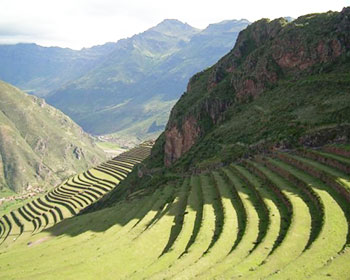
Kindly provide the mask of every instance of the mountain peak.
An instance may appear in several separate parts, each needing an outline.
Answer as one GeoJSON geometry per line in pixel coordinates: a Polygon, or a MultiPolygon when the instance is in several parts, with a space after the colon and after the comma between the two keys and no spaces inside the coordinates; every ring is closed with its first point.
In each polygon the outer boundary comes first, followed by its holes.
{"type": "Polygon", "coordinates": [[[177,19],[164,19],[163,21],[158,24],[158,25],[169,24],[184,25],[186,25],[186,23],[184,23],[177,19]]]}
{"type": "Polygon", "coordinates": [[[185,34],[189,35],[190,34],[198,33],[200,30],[189,25],[189,24],[181,22],[180,20],[174,19],[164,19],[164,20],[155,26],[148,30],[154,31],[170,36],[177,36],[185,34]]]}
{"type": "Polygon", "coordinates": [[[174,26],[178,27],[182,27],[184,28],[189,27],[194,28],[192,27],[186,23],[181,22],[180,20],[174,19],[165,19],[155,26],[155,28],[170,27],[174,27],[174,26]]]}

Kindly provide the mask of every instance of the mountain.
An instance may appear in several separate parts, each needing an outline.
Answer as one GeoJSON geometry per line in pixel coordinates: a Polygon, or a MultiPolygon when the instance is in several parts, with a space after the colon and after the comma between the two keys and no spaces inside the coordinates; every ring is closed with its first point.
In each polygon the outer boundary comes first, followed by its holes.
{"type": "Polygon", "coordinates": [[[0,70],[0,79],[15,85],[25,91],[40,96],[44,96],[57,89],[70,80],[75,79],[86,73],[90,69],[94,67],[98,62],[114,48],[115,43],[106,43],[105,45],[97,46],[79,51],[72,50],[67,48],[51,47],[44,47],[34,44],[0,45],[0,63],[2,66],[0,70]]]}
{"type": "Polygon", "coordinates": [[[140,34],[117,42],[115,50],[109,54],[105,60],[92,70],[78,79],[67,84],[47,98],[47,102],[61,110],[82,126],[85,131],[95,134],[108,134],[116,132],[118,136],[125,135],[139,137],[145,137],[159,133],[164,127],[171,108],[186,88],[187,80],[196,72],[213,64],[223,55],[232,48],[239,32],[249,24],[247,20],[227,21],[210,25],[204,30],[199,30],[177,20],[165,20],[156,26],[140,34]]]}
{"type": "Polygon", "coordinates": [[[82,174],[73,177],[49,193],[15,210],[5,210],[0,218],[0,279],[239,279],[348,279],[350,256],[350,124],[349,103],[350,95],[350,7],[341,12],[331,12],[303,16],[290,23],[282,18],[271,21],[264,19],[254,23],[240,33],[235,47],[212,67],[196,74],[191,78],[186,91],[172,110],[166,130],[153,146],[151,156],[129,172],[134,165],[149,154],[150,142],[82,174]],[[111,183],[124,179],[110,192],[111,183]],[[100,199],[101,191],[109,193],[100,199]]]}
{"type": "Polygon", "coordinates": [[[97,148],[90,137],[68,117],[56,109],[46,104],[43,99],[29,95],[6,83],[0,81],[0,189],[8,188],[18,192],[25,190],[29,187],[52,187],[73,174],[86,169],[92,165],[95,165],[105,158],[103,152],[97,148]]]}
{"type": "Polygon", "coordinates": [[[316,146],[335,141],[346,141],[350,138],[348,126],[350,122],[349,105],[350,80],[348,75],[350,68],[350,20],[350,8],[345,8],[341,13],[333,12],[305,15],[289,23],[284,17],[271,21],[263,19],[250,25],[240,33],[234,48],[215,65],[195,75],[191,78],[186,91],[173,108],[164,133],[159,137],[152,153],[151,166],[171,166],[182,169],[202,169],[256,153],[281,148],[285,149],[302,145],[316,146]]]}

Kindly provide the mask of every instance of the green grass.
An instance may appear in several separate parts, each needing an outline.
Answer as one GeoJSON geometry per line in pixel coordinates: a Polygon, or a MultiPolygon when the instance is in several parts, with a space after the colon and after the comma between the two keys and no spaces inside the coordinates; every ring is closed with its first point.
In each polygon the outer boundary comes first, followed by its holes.
{"type": "Polygon", "coordinates": [[[16,200],[5,202],[0,206],[0,217],[5,214],[9,213],[13,210],[14,210],[31,201],[34,198],[27,198],[29,199],[21,200],[16,200]]]}
{"type": "Polygon", "coordinates": [[[251,214],[249,210],[245,211],[245,201],[242,201],[240,196],[233,183],[234,179],[231,174],[227,175],[221,169],[221,172],[215,174],[214,178],[219,189],[222,194],[224,214],[227,218],[224,221],[225,232],[231,228],[231,234],[221,237],[221,247],[223,242],[227,242],[226,249],[222,248],[223,252],[227,254],[224,259],[222,258],[211,264],[210,268],[202,271],[196,278],[201,279],[201,278],[214,277],[225,271],[244,258],[248,253],[248,249],[246,248],[244,240],[251,238],[253,241],[257,234],[257,229],[253,221],[247,219],[251,214]],[[230,214],[227,212],[229,211],[233,212],[230,214]],[[250,225],[251,221],[253,226],[250,225]]]}
{"type": "Polygon", "coordinates": [[[340,254],[329,260],[328,261],[324,267],[323,267],[314,274],[310,279],[316,280],[321,279],[347,279],[349,276],[349,271],[348,267],[350,260],[350,251],[349,247],[346,247],[340,254]]]}
{"type": "MultiPolygon", "coordinates": [[[[176,184],[169,184],[153,189],[131,192],[123,199],[107,208],[66,219],[53,226],[53,216],[49,217],[49,226],[43,231],[37,230],[35,235],[30,234],[33,227],[32,222],[24,222],[25,228],[30,230],[21,234],[13,216],[7,215],[12,225],[11,234],[0,247],[0,279],[47,279],[48,275],[52,279],[94,279],[102,277],[106,279],[290,279],[303,279],[309,277],[313,279],[346,279],[349,270],[347,264],[350,259],[348,244],[349,227],[348,218],[350,211],[347,201],[332,188],[306,172],[275,158],[258,159],[246,161],[244,166],[235,164],[207,173],[184,178],[176,184]]],[[[69,178],[68,182],[86,187],[95,180],[82,176],[69,178]]],[[[36,211],[45,214],[45,205],[33,205],[24,207],[34,216],[36,211]]],[[[58,204],[48,202],[43,198],[44,203],[62,208],[64,217],[71,215],[68,210],[58,204]]],[[[112,181],[110,176],[97,171],[93,174],[112,181]]],[[[15,215],[20,219],[20,212],[14,211],[15,215]]],[[[46,221],[41,217],[43,229],[46,221]]],[[[63,182],[61,189],[66,186],[63,182]]]]}
{"type": "Polygon", "coordinates": [[[268,169],[258,165],[259,170],[263,172],[281,191],[288,199],[292,206],[292,215],[290,224],[287,231],[286,235],[281,243],[272,254],[266,259],[261,267],[257,268],[255,274],[257,278],[259,275],[266,276],[275,272],[297,258],[303,251],[307,244],[311,230],[311,216],[309,212],[309,208],[305,202],[301,197],[300,193],[297,188],[289,183],[281,177],[268,169]]]}
{"type": "Polygon", "coordinates": [[[283,269],[280,273],[275,276],[275,279],[280,279],[292,275],[298,279],[308,277],[324,265],[324,261],[334,257],[343,247],[347,243],[348,226],[346,217],[342,209],[330,193],[330,188],[314,178],[304,173],[284,164],[280,163],[280,165],[312,187],[314,191],[318,194],[324,206],[324,219],[321,231],[308,249],[295,261],[283,269]],[[330,244],[329,240],[333,240],[330,244]]]}
{"type": "Polygon", "coordinates": [[[176,263],[160,275],[156,275],[155,279],[159,279],[172,277],[180,273],[184,273],[187,277],[194,276],[192,272],[188,274],[186,272],[188,267],[193,264],[201,258],[204,253],[209,247],[211,243],[215,229],[215,211],[213,205],[213,194],[211,188],[209,177],[206,175],[201,175],[200,180],[201,188],[203,196],[203,207],[200,227],[194,241],[191,245],[176,263]]]}
{"type": "Polygon", "coordinates": [[[15,195],[16,193],[12,190],[8,188],[4,187],[6,188],[1,188],[0,191],[0,198],[4,198],[15,195]]]}
{"type": "Polygon", "coordinates": [[[335,178],[336,178],[336,182],[340,183],[342,185],[349,191],[350,191],[350,175],[344,173],[334,168],[324,165],[313,160],[294,155],[292,157],[313,167],[326,173],[335,178]]]}
{"type": "Polygon", "coordinates": [[[348,165],[350,164],[350,159],[347,158],[339,155],[329,153],[320,151],[314,151],[317,153],[327,158],[327,157],[331,158],[348,165]]]}
{"type": "Polygon", "coordinates": [[[95,142],[97,146],[103,150],[118,150],[120,149],[120,145],[116,144],[118,143],[101,141],[97,141],[95,142]]]}
{"type": "MultiPolygon", "coordinates": [[[[2,230],[7,230],[7,233],[2,235],[1,240],[4,246],[8,246],[19,237],[23,238],[24,235],[36,234],[45,229],[50,227],[64,219],[70,218],[97,201],[105,194],[113,189],[132,169],[133,165],[128,164],[124,168],[123,158],[134,157],[141,160],[149,154],[150,147],[141,144],[140,147],[133,149],[117,158],[117,161],[109,165],[103,164],[96,168],[107,166],[109,167],[99,171],[93,168],[83,173],[71,177],[42,197],[33,199],[29,199],[26,201],[12,201],[3,204],[0,210],[0,214],[8,214],[4,217],[0,218],[4,225],[2,230]],[[6,224],[11,223],[11,229],[6,228],[6,224]],[[20,211],[14,210],[21,207],[20,211]]],[[[146,208],[146,213],[150,208],[146,208]]]]}
{"type": "Polygon", "coordinates": [[[223,180],[223,178],[216,172],[212,172],[213,180],[212,196],[214,197],[214,204],[217,209],[215,212],[215,216],[216,226],[213,237],[208,249],[204,252],[202,257],[194,264],[188,268],[186,268],[183,272],[176,275],[176,277],[183,278],[197,276],[200,272],[205,271],[219,263],[228,255],[233,247],[238,236],[238,230],[237,215],[235,210],[231,201],[232,195],[227,185],[223,180]],[[216,201],[215,197],[219,198],[216,201]]]}
{"type": "Polygon", "coordinates": [[[263,230],[267,230],[260,242],[258,237],[251,253],[238,267],[227,270],[224,275],[227,277],[240,277],[244,276],[250,279],[250,274],[254,272],[257,268],[268,256],[270,252],[272,252],[274,245],[278,238],[280,230],[280,213],[274,201],[275,199],[274,195],[266,188],[262,185],[260,181],[252,174],[248,171],[242,167],[238,165],[234,167],[239,171],[242,176],[244,176],[249,183],[260,196],[261,202],[266,207],[267,213],[266,221],[262,221],[260,218],[260,231],[263,230]],[[266,229],[261,226],[262,222],[266,223],[266,229]]]}
{"type": "MultiPolygon", "coordinates": [[[[138,273],[132,276],[133,279],[138,279],[142,277],[150,278],[153,275],[154,278],[160,277],[162,270],[166,271],[174,261],[176,261],[185,251],[192,234],[196,219],[196,213],[198,205],[198,201],[197,192],[199,187],[199,177],[192,176],[190,182],[186,182],[183,184],[189,184],[189,191],[188,195],[185,189],[182,193],[182,202],[178,204],[178,208],[174,215],[175,215],[174,220],[178,217],[183,215],[183,220],[181,224],[181,219],[174,225],[167,244],[168,245],[170,239],[173,239],[172,234],[174,235],[174,231],[176,227],[177,238],[174,240],[172,240],[172,244],[170,248],[165,255],[163,250],[161,257],[145,270],[142,270],[138,273]],[[187,202],[186,207],[183,213],[183,203],[187,202]]],[[[166,246],[164,249],[168,247],[166,246]]]]}

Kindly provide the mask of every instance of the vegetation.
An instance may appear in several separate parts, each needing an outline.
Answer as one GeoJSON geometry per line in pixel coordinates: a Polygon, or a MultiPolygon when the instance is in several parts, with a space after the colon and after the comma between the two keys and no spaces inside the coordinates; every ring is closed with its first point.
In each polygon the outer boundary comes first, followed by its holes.
{"type": "MultiPolygon", "coordinates": [[[[349,95],[350,7],[339,13],[330,12],[320,15],[307,15],[289,23],[285,19],[261,20],[251,25],[241,33],[233,50],[212,67],[193,76],[187,90],[173,110],[165,132],[157,140],[151,151],[148,145],[138,148],[71,178],[44,196],[4,215],[0,220],[0,278],[60,279],[64,278],[85,279],[105,278],[110,279],[319,279],[348,279],[350,254],[350,203],[349,148],[350,134],[349,95]],[[116,189],[113,185],[122,180],[116,189]]],[[[151,61],[140,59],[139,65],[152,65],[151,61]]],[[[131,74],[119,72],[122,77],[131,74]]]]}
{"type": "Polygon", "coordinates": [[[347,31],[349,10],[345,9],[340,13],[328,12],[324,14],[315,14],[303,16],[290,23],[281,18],[271,21],[264,19],[254,23],[241,32],[232,51],[219,60],[217,64],[193,76],[190,81],[187,90],[173,108],[164,135],[157,140],[156,146],[163,146],[158,151],[159,155],[154,154],[150,164],[155,165],[154,159],[159,160],[158,165],[162,164],[165,158],[175,158],[163,151],[167,141],[168,150],[176,151],[186,150],[177,161],[172,162],[172,170],[180,171],[197,170],[205,170],[219,165],[223,162],[227,164],[242,157],[276,148],[289,148],[307,145],[320,146],[326,143],[331,143],[336,139],[348,137],[350,118],[348,105],[350,82],[348,73],[350,69],[349,38],[347,31]],[[185,138],[184,127],[189,119],[192,124],[191,129],[196,139],[181,139],[183,143],[194,143],[189,151],[183,147],[173,147],[171,143],[181,143],[166,135],[176,128],[179,133],[178,138],[185,138]]]}
{"type": "MultiPolygon", "coordinates": [[[[245,279],[288,279],[321,278],[344,279],[349,274],[347,263],[349,259],[349,200],[342,192],[349,192],[344,184],[340,190],[327,183],[328,179],[335,183],[347,180],[347,175],[340,170],[306,156],[296,156],[296,150],[289,153],[278,153],[265,157],[259,157],[203,174],[185,178],[181,184],[153,188],[140,195],[139,191],[130,193],[127,198],[107,208],[67,219],[52,227],[45,226],[44,213],[55,213],[47,217],[49,226],[61,208],[63,215],[71,216],[68,210],[60,204],[46,212],[41,209],[55,204],[44,199],[48,197],[77,209],[79,204],[93,195],[85,191],[73,196],[68,194],[92,180],[88,172],[72,178],[41,199],[32,202],[0,219],[0,232],[2,243],[0,250],[0,277],[8,279],[15,278],[28,278],[46,279],[49,272],[51,280],[69,276],[78,279],[92,279],[96,277],[119,279],[167,279],[171,278],[204,279],[240,278],[245,279]],[[29,226],[24,215],[34,215],[37,210],[41,215],[34,233],[27,232],[29,226]],[[312,167],[325,177],[321,180],[316,177],[312,167]],[[25,230],[17,225],[22,223],[25,230]]],[[[105,173],[99,173],[98,168],[108,168],[103,165],[89,171],[100,178],[87,189],[109,186],[108,180],[118,180],[105,173]]],[[[338,166],[346,166],[347,158],[327,152],[326,146],[323,150],[309,151],[317,153],[323,161],[337,157],[338,166]]],[[[136,149],[114,161],[130,160],[141,153],[136,149]]]]}
{"type": "Polygon", "coordinates": [[[148,156],[151,147],[146,143],[140,146],[122,154],[102,164],[70,178],[60,185],[48,192],[45,196],[25,201],[17,202],[6,204],[0,208],[2,215],[0,223],[3,227],[1,232],[0,243],[5,244],[12,241],[9,237],[15,240],[29,234],[37,233],[52,226],[61,221],[77,214],[97,201],[104,195],[112,190],[124,179],[134,166],[148,156]]]}
{"type": "Polygon", "coordinates": [[[77,172],[81,172],[86,169],[101,162],[105,157],[104,153],[93,142],[92,138],[88,135],[70,119],[61,112],[46,104],[44,100],[27,94],[10,85],[0,81],[0,189],[10,189],[16,192],[33,192],[38,188],[48,188],[56,185],[77,172]]]}

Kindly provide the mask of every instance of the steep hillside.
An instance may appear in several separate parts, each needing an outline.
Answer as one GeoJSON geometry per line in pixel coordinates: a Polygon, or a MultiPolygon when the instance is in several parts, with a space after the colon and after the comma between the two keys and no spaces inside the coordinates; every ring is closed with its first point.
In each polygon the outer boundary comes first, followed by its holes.
{"type": "Polygon", "coordinates": [[[116,43],[107,43],[107,44],[77,51],[66,48],[52,47],[44,47],[34,44],[0,45],[0,62],[1,66],[0,73],[0,79],[16,86],[27,92],[31,93],[38,96],[44,96],[57,89],[67,82],[75,79],[86,73],[99,63],[104,57],[114,49],[116,43]]]}
{"type": "Polygon", "coordinates": [[[165,163],[168,167],[176,162],[178,167],[191,168],[204,168],[256,152],[276,148],[286,148],[301,145],[321,145],[334,140],[345,141],[349,140],[349,129],[350,117],[349,113],[350,83],[349,75],[350,67],[350,8],[345,8],[341,13],[335,12],[307,15],[289,23],[283,18],[272,21],[265,19],[256,22],[240,33],[234,48],[214,66],[197,74],[191,78],[187,90],[172,110],[165,132],[158,140],[153,156],[158,165],[165,163]]]}
{"type": "Polygon", "coordinates": [[[164,128],[170,109],[184,90],[189,77],[198,71],[213,64],[233,46],[239,31],[246,27],[250,23],[246,20],[236,21],[228,21],[211,25],[205,30],[198,30],[176,20],[166,20],[158,25],[142,33],[118,42],[116,48],[103,63],[82,77],[68,84],[49,97],[47,101],[67,114],[87,131],[96,134],[102,134],[118,132],[118,136],[124,135],[142,137],[158,133],[164,128]]]}
{"type": "Polygon", "coordinates": [[[27,94],[8,84],[0,81],[0,188],[8,188],[18,192],[26,189],[30,186],[37,187],[53,186],[62,180],[78,171],[84,170],[90,166],[99,163],[104,157],[103,152],[94,145],[92,139],[77,125],[69,118],[59,111],[46,104],[44,100],[27,94]]]}

